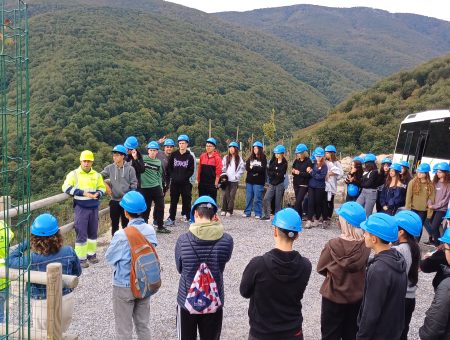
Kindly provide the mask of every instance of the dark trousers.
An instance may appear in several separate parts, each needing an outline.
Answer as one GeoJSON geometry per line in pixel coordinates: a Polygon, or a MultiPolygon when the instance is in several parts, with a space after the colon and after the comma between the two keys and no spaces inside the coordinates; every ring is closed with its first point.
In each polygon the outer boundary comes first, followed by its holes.
{"type": "Polygon", "coordinates": [[[216,313],[204,314],[191,314],[186,310],[178,306],[177,307],[177,326],[178,340],[197,340],[197,328],[200,336],[200,340],[219,340],[221,334],[223,315],[223,310],[221,307],[216,313]]]}
{"type": "Polygon", "coordinates": [[[381,204],[380,198],[381,194],[381,191],[379,190],[377,191],[376,206],[376,211],[379,212],[384,212],[383,208],[381,204]]]}
{"type": "Polygon", "coordinates": [[[415,299],[407,298],[405,300],[405,323],[403,331],[400,340],[406,340],[409,338],[407,337],[409,330],[409,326],[415,307],[415,299]]]}
{"type": "Polygon", "coordinates": [[[303,215],[303,202],[306,195],[308,191],[308,187],[306,186],[295,186],[294,189],[296,199],[295,204],[295,209],[299,214],[301,218],[303,215]]]}
{"type": "MultiPolygon", "coordinates": [[[[422,226],[423,226],[425,222],[427,215],[427,211],[420,211],[412,209],[412,211],[418,214],[421,219],[422,223],[422,226]]],[[[420,241],[422,235],[423,229],[423,227],[422,227],[420,233],[419,237],[416,237],[417,242],[421,242],[420,241]]]]}
{"type": "Polygon", "coordinates": [[[309,187],[308,190],[308,220],[312,220],[315,215],[316,220],[320,220],[319,219],[323,214],[324,202],[326,198],[325,195],[325,189],[323,188],[313,188],[309,187]]]}
{"type": "Polygon", "coordinates": [[[223,195],[221,211],[228,212],[232,214],[234,209],[235,198],[237,191],[239,183],[237,182],[229,182],[225,189],[224,191],[223,189],[223,195]]]}
{"type": "Polygon", "coordinates": [[[169,217],[171,220],[175,220],[176,213],[179,200],[180,196],[182,201],[182,209],[181,214],[186,216],[189,219],[190,215],[192,196],[192,184],[189,182],[185,183],[172,183],[170,186],[170,200],[169,217]]]}
{"type": "Polygon", "coordinates": [[[334,201],[335,195],[331,195],[331,199],[329,201],[328,198],[328,194],[329,193],[325,192],[324,211],[323,215],[324,217],[324,221],[325,219],[329,219],[332,217],[334,210],[334,201]]]}
{"type": "Polygon", "coordinates": [[[146,201],[147,209],[143,214],[144,221],[148,222],[150,214],[151,208],[153,201],[155,204],[155,208],[154,206],[156,217],[156,221],[153,221],[153,224],[155,224],[159,227],[163,227],[164,207],[164,197],[162,189],[159,185],[158,187],[147,188],[143,188],[139,189],[146,201]]]}
{"type": "Polygon", "coordinates": [[[203,184],[199,183],[198,189],[199,195],[199,197],[204,195],[209,196],[212,198],[217,202],[217,189],[214,184],[212,185],[207,184],[203,184]]]}
{"type": "Polygon", "coordinates": [[[439,245],[440,243],[439,238],[441,237],[440,232],[440,226],[446,213],[446,211],[434,211],[431,220],[431,235],[433,239],[433,241],[435,245],[439,245]]]}
{"type": "Polygon", "coordinates": [[[119,205],[120,201],[111,200],[109,203],[110,211],[110,215],[112,228],[111,230],[112,236],[119,228],[119,221],[121,222],[122,228],[126,227],[128,223],[128,219],[125,216],[124,209],[119,205]]]}
{"type": "MultiPolygon", "coordinates": [[[[304,338],[302,330],[300,330],[297,335],[291,336],[286,336],[284,335],[281,337],[280,338],[278,334],[273,336],[273,339],[292,340],[304,340],[304,338]]],[[[258,338],[251,334],[249,334],[248,340],[261,340],[258,338]]]]}
{"type": "Polygon", "coordinates": [[[322,297],[321,322],[321,326],[322,340],[353,340],[356,338],[357,330],[357,318],[361,303],[361,302],[353,304],[339,304],[322,297]]]}

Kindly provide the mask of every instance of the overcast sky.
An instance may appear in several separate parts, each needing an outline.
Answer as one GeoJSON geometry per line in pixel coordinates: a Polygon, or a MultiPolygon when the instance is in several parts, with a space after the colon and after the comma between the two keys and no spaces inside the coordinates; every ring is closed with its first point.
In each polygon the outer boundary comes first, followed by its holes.
{"type": "Polygon", "coordinates": [[[312,4],[330,7],[368,7],[381,9],[396,13],[413,13],[437,18],[450,21],[450,0],[378,0],[374,1],[368,0],[313,0],[309,1],[291,0],[202,0],[171,0],[170,2],[181,4],[188,7],[195,8],[208,13],[227,11],[246,11],[261,8],[286,6],[298,4],[312,4]]]}

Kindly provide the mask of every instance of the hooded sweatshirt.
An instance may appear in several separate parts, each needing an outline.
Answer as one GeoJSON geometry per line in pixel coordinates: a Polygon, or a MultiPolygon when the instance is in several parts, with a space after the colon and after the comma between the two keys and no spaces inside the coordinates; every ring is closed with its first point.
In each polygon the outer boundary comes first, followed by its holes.
{"type": "Polygon", "coordinates": [[[170,181],[173,185],[182,184],[186,184],[190,182],[190,177],[194,174],[195,166],[195,160],[189,151],[182,154],[178,150],[172,153],[168,161],[168,170],[167,168],[168,177],[170,177],[170,181]]]}
{"type": "Polygon", "coordinates": [[[309,280],[312,268],[311,262],[296,251],[282,251],[278,249],[273,249],[263,255],[253,258],[244,270],[240,286],[240,293],[245,298],[251,298],[248,311],[250,328],[250,334],[260,340],[290,338],[297,334],[301,334],[303,317],[301,300],[309,280]]]}
{"type": "Polygon", "coordinates": [[[137,189],[138,183],[135,171],[130,162],[124,162],[123,166],[120,168],[114,163],[109,165],[105,167],[101,174],[105,178],[109,178],[109,182],[111,187],[112,194],[111,195],[111,199],[115,201],[120,201],[126,192],[137,189]]]}
{"type": "Polygon", "coordinates": [[[219,293],[220,300],[224,305],[224,292],[223,273],[226,263],[230,260],[233,249],[233,240],[231,236],[224,232],[223,226],[220,222],[214,221],[206,223],[193,223],[189,228],[189,232],[180,235],[177,241],[175,249],[175,258],[177,271],[181,274],[179,284],[177,300],[179,307],[184,308],[187,292],[201,263],[205,262],[208,266],[216,282],[219,293]]]}
{"type": "Polygon", "coordinates": [[[222,170],[222,160],[217,150],[215,150],[210,156],[206,151],[200,157],[198,169],[198,180],[199,186],[213,187],[215,184],[216,178],[218,179],[220,177],[222,170]]]}
{"type": "Polygon", "coordinates": [[[351,304],[356,303],[362,300],[364,287],[365,271],[370,251],[364,244],[364,240],[360,241],[352,241],[341,238],[335,238],[328,241],[323,249],[318,262],[317,269],[318,273],[326,277],[320,289],[320,294],[325,298],[333,302],[340,304],[351,304]]]}
{"type": "Polygon", "coordinates": [[[395,248],[391,248],[377,254],[369,260],[366,275],[363,300],[361,306],[358,317],[358,327],[357,340],[369,339],[376,340],[399,339],[404,328],[405,306],[405,297],[407,285],[406,265],[402,255],[395,248]]]}

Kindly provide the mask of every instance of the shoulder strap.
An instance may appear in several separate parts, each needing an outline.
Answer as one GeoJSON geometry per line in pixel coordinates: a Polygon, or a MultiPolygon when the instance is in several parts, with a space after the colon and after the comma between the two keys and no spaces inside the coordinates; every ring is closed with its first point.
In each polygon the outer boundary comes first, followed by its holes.
{"type": "Polygon", "coordinates": [[[193,246],[189,236],[189,232],[187,235],[187,237],[191,247],[195,254],[197,258],[200,263],[206,262],[210,256],[217,242],[218,241],[214,242],[214,243],[205,261],[201,261],[200,256],[199,258],[198,254],[193,246]]]}
{"type": "Polygon", "coordinates": [[[131,251],[131,253],[132,257],[134,253],[141,248],[148,245],[156,255],[157,258],[160,259],[159,258],[156,251],[154,247],[135,226],[130,225],[125,228],[124,229],[125,234],[127,237],[131,251]]]}

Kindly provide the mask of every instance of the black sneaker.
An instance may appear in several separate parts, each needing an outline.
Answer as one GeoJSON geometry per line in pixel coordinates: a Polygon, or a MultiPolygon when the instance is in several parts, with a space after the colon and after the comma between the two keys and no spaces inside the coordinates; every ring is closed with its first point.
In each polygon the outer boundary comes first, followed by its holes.
{"type": "Polygon", "coordinates": [[[87,268],[89,267],[89,263],[87,259],[83,260],[80,260],[80,264],[82,268],[87,268]]]}
{"type": "Polygon", "coordinates": [[[95,254],[90,256],[88,254],[87,259],[90,263],[95,264],[99,262],[99,261],[95,254]]]}
{"type": "Polygon", "coordinates": [[[168,229],[164,227],[158,227],[156,231],[159,233],[163,233],[168,234],[172,232],[168,229]]]}
{"type": "Polygon", "coordinates": [[[259,219],[265,221],[271,220],[270,219],[270,217],[268,216],[263,216],[259,219]]]}

